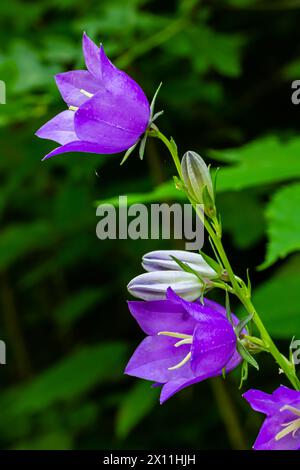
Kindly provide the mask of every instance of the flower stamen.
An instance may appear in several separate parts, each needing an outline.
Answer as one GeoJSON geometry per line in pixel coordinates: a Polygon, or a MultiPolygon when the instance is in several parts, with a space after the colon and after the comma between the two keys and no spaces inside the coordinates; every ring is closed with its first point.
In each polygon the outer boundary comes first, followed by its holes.
{"type": "Polygon", "coordinates": [[[192,338],[185,338],[187,339],[183,339],[177,342],[177,344],[176,342],[174,346],[177,347],[178,347],[185,344],[192,344],[192,338]]]}
{"type": "Polygon", "coordinates": [[[192,337],[191,335],[185,334],[174,332],[164,331],[160,331],[162,332],[158,332],[157,335],[162,335],[177,338],[187,339],[191,339],[192,337]]]}
{"type": "Polygon", "coordinates": [[[191,352],[189,352],[184,358],[184,359],[177,364],[173,366],[168,368],[168,370],[174,370],[178,369],[188,362],[190,360],[191,356],[191,352]]]}
{"type": "Polygon", "coordinates": [[[95,95],[83,89],[80,89],[80,93],[81,93],[87,97],[90,98],[94,96],[95,95]]]}
{"type": "MultiPolygon", "coordinates": [[[[185,334],[181,333],[166,331],[162,331],[157,333],[157,335],[162,335],[170,337],[181,339],[173,345],[177,348],[182,345],[191,344],[192,344],[193,339],[192,335],[185,334]]],[[[168,368],[168,370],[174,370],[178,369],[184,365],[190,360],[191,356],[191,352],[189,352],[179,363],[173,366],[168,368]]]]}
{"type": "Polygon", "coordinates": [[[289,405],[284,405],[280,410],[281,412],[286,410],[290,411],[297,416],[299,416],[299,418],[297,418],[289,422],[281,424],[285,429],[276,434],[275,439],[277,441],[288,435],[291,433],[294,438],[297,432],[300,428],[300,409],[294,407],[289,405]]]}
{"type": "Polygon", "coordinates": [[[69,106],[69,110],[74,111],[74,112],[78,110],[79,108],[75,106],[70,105],[72,106],[69,106]]]}

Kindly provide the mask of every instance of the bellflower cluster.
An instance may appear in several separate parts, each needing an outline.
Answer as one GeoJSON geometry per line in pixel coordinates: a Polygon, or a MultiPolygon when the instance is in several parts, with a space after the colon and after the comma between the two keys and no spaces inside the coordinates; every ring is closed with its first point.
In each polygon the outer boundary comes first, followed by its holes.
{"type": "Polygon", "coordinates": [[[253,447],[259,450],[300,450],[300,383],[292,357],[287,358],[280,352],[270,336],[251,300],[252,290],[249,275],[246,281],[235,275],[222,243],[222,227],[216,204],[215,189],[209,169],[204,160],[194,151],[187,151],[180,162],[175,140],[166,138],[153,122],[161,113],[152,114],[157,93],[150,105],[141,87],[124,72],[116,68],[107,57],[102,46],[97,47],[85,33],[83,39],[83,53],[87,70],[76,70],[58,74],[55,80],[68,109],[57,115],[37,131],[37,137],[57,141],[61,145],[48,154],[44,159],[66,152],[86,152],[104,154],[112,154],[126,151],[123,162],[140,141],[140,155],[142,159],[147,137],[157,138],[165,145],[175,165],[178,175],[175,179],[176,188],[184,193],[197,212],[197,204],[204,204],[203,223],[208,233],[214,255],[213,259],[204,254],[194,253],[178,250],[153,251],[143,256],[142,265],[145,271],[127,284],[129,293],[141,300],[127,302],[130,312],[146,335],[130,359],[125,371],[129,375],[152,381],[161,387],[161,403],[186,387],[214,376],[225,375],[241,363],[241,385],[247,380],[249,364],[259,370],[254,354],[265,352],[271,355],[294,389],[281,386],[270,395],[258,390],[250,390],[243,395],[254,410],[264,413],[266,418],[253,447]],[[214,287],[225,291],[225,307],[203,296],[214,287]],[[230,297],[234,295],[241,303],[247,315],[241,321],[231,312],[230,297]],[[252,322],[256,326],[257,336],[251,336],[249,326],[252,322]]]}

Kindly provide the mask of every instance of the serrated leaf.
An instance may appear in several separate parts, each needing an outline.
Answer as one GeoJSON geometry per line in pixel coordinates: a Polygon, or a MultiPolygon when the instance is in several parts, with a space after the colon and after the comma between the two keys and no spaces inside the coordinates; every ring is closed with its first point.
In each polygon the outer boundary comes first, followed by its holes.
{"type": "Polygon", "coordinates": [[[299,209],[300,205],[300,182],[280,189],[274,196],[266,209],[266,215],[268,223],[267,231],[268,235],[268,239],[266,259],[260,267],[262,269],[267,268],[279,259],[282,259],[292,252],[300,250],[300,213],[299,209]]]}

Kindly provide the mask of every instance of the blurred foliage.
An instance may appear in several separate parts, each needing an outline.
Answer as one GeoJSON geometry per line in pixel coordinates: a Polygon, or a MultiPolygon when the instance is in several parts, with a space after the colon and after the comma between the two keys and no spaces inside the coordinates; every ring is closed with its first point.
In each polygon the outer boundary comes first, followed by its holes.
{"type": "MultiPolygon", "coordinates": [[[[221,210],[226,244],[231,253],[234,267],[242,276],[250,267],[256,305],[285,352],[293,335],[300,335],[300,261],[294,252],[300,249],[299,187],[300,168],[299,109],[291,103],[291,81],[300,78],[300,48],[298,41],[300,2],[277,0],[176,0],[101,0],[45,0],[33,1],[12,0],[0,2],[0,77],[7,85],[7,104],[0,105],[1,177],[0,206],[0,272],[1,338],[7,343],[7,365],[1,368],[0,417],[0,447],[21,449],[220,448],[251,446],[261,418],[249,412],[236,386],[239,381],[238,370],[230,375],[220,388],[203,383],[181,392],[162,407],[158,404],[158,390],[145,383],[123,376],[122,372],[130,354],[142,336],[126,309],[126,283],[141,271],[140,258],[147,250],[178,247],[178,241],[99,241],[96,237],[95,200],[117,202],[119,194],[128,194],[128,203],[139,202],[185,200],[172,181],[173,169],[165,151],[156,140],[147,144],[145,159],[142,163],[133,154],[121,169],[118,156],[109,157],[83,154],[64,155],[43,163],[39,160],[55,145],[35,138],[34,131],[64,107],[53,79],[55,73],[83,67],[80,40],[84,29],[95,41],[104,43],[108,55],[140,83],[150,99],[159,83],[164,82],[156,105],[165,111],[158,124],[166,133],[174,136],[181,152],[193,148],[221,169],[218,176],[218,202],[221,210]],[[220,406],[224,396],[231,401],[229,414],[220,406]],[[263,264],[269,270],[257,271],[255,267],[263,264]],[[233,421],[236,433],[230,432],[233,421]]],[[[277,371],[266,356],[260,358],[262,374],[251,371],[247,386],[259,386],[267,391],[278,385],[277,371]]]]}

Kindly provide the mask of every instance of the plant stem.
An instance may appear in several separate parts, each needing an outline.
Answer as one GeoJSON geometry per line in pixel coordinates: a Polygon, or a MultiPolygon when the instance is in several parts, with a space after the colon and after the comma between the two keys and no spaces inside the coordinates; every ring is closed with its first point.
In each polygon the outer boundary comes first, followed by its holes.
{"type": "MultiPolygon", "coordinates": [[[[190,202],[203,223],[213,243],[228,274],[232,286],[236,295],[246,310],[252,317],[252,319],[260,334],[265,347],[273,357],[295,389],[300,391],[300,383],[293,366],[280,352],[273,341],[262,321],[251,300],[251,297],[248,289],[244,289],[238,281],[237,275],[235,275],[225,251],[221,239],[221,230],[214,230],[214,229],[207,219],[204,218],[204,214],[197,207],[187,194],[187,196],[190,202]]],[[[182,180],[181,166],[176,146],[163,134],[158,130],[149,130],[149,135],[160,139],[168,149],[171,155],[180,178],[182,180]]]]}

